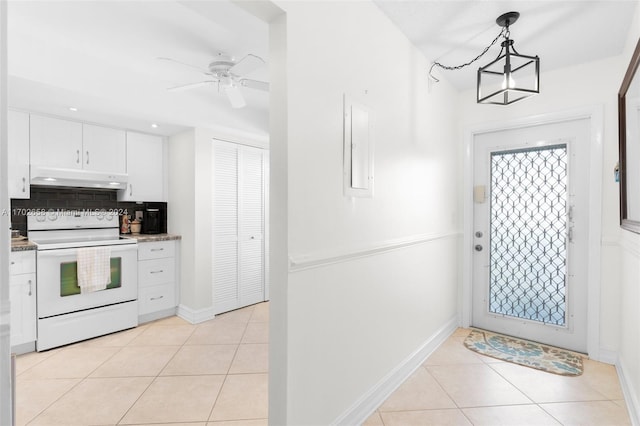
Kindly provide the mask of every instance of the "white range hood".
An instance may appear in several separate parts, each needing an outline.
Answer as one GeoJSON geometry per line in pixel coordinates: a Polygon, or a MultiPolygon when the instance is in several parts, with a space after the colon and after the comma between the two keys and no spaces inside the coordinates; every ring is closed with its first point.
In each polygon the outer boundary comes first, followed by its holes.
{"type": "Polygon", "coordinates": [[[64,186],[69,187],[92,188],[115,189],[125,189],[128,179],[128,174],[123,174],[93,171],[74,169],[66,169],[36,166],[32,165],[30,172],[31,177],[30,181],[32,185],[64,186]]]}

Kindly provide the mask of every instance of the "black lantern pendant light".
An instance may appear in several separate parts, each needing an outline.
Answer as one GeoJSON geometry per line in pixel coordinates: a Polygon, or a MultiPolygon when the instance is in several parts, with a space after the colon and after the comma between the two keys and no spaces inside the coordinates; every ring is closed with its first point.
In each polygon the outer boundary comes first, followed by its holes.
{"type": "Polygon", "coordinates": [[[510,37],[509,27],[516,22],[520,15],[518,12],[508,12],[498,17],[495,22],[503,28],[496,38],[477,57],[466,63],[455,66],[447,66],[435,61],[429,72],[432,79],[438,81],[431,73],[433,67],[437,66],[446,70],[457,70],[472,64],[482,57],[502,36],[501,50],[497,58],[485,66],[478,69],[477,76],[477,102],[487,104],[508,105],[539,93],[539,56],[520,55],[514,48],[514,42],[510,37]]]}
{"type": "Polygon", "coordinates": [[[517,21],[519,12],[508,12],[497,18],[496,23],[504,28],[503,32],[504,40],[501,44],[502,48],[497,58],[485,66],[478,69],[477,76],[477,103],[508,105],[539,93],[539,56],[520,55],[513,46],[514,42],[510,37],[509,26],[517,21]]]}

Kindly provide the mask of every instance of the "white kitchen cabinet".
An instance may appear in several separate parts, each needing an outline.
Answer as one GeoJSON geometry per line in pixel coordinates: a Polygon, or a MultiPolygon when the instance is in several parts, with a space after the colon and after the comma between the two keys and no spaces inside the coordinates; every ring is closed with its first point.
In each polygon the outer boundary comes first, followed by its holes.
{"type": "Polygon", "coordinates": [[[171,240],[167,241],[141,242],[138,245],[138,283],[139,287],[138,298],[138,311],[140,323],[149,321],[168,316],[174,315],[177,303],[176,292],[176,241],[171,240]]]}
{"type": "Polygon", "coordinates": [[[116,173],[126,173],[126,140],[125,131],[95,125],[83,124],[82,129],[83,134],[82,139],[83,152],[82,150],[83,169],[92,171],[116,173]]]}
{"type": "Polygon", "coordinates": [[[15,198],[30,199],[29,149],[29,113],[8,110],[8,168],[9,198],[15,198]]]}
{"type": "Polygon", "coordinates": [[[220,313],[246,306],[266,300],[265,241],[265,209],[267,154],[265,150],[220,141],[216,141],[214,146],[213,199],[213,275],[214,314],[220,313]]]}
{"type": "Polygon", "coordinates": [[[127,132],[126,136],[127,140],[126,153],[126,166],[128,177],[128,183],[126,189],[119,191],[118,197],[120,201],[134,201],[157,202],[167,201],[164,195],[164,142],[162,138],[158,136],[144,134],[132,132],[127,132]]]}
{"type": "Polygon", "coordinates": [[[82,169],[82,124],[77,122],[30,114],[30,160],[32,165],[71,169],[82,169]]]}
{"type": "Polygon", "coordinates": [[[36,330],[36,266],[35,251],[17,251],[10,254],[10,307],[11,311],[10,326],[10,339],[12,351],[19,353],[35,350],[36,330]]]}
{"type": "Polygon", "coordinates": [[[31,114],[30,119],[30,159],[31,165],[45,167],[67,169],[80,169],[92,171],[115,173],[126,173],[126,140],[124,131],[110,128],[31,114]]]}

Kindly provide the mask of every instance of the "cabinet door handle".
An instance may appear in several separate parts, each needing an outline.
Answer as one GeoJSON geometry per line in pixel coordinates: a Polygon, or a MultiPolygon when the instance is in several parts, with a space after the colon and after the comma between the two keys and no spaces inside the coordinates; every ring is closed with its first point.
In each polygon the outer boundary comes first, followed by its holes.
{"type": "Polygon", "coordinates": [[[15,261],[11,261],[10,263],[11,265],[15,265],[15,261]]]}
{"type": "Polygon", "coordinates": [[[29,290],[28,295],[31,296],[32,294],[32,280],[28,280],[29,286],[29,290]]]}
{"type": "Polygon", "coordinates": [[[132,184],[129,184],[130,188],[130,196],[132,196],[132,184]]]}
{"type": "Polygon", "coordinates": [[[86,151],[86,164],[89,164],[89,151],[86,151]]]}
{"type": "Polygon", "coordinates": [[[22,177],[22,181],[23,185],[22,192],[25,193],[26,191],[26,178],[24,177],[22,177]]]}
{"type": "Polygon", "coordinates": [[[162,299],[164,297],[162,294],[161,296],[155,297],[150,298],[151,301],[162,299]]]}
{"type": "Polygon", "coordinates": [[[78,150],[76,151],[77,155],[77,159],[76,163],[79,164],[80,162],[80,150],[78,150]]]}
{"type": "Polygon", "coordinates": [[[161,273],[164,271],[162,270],[159,270],[155,271],[150,271],[151,274],[161,273]]]}
{"type": "Polygon", "coordinates": [[[163,248],[153,248],[149,250],[153,252],[156,251],[162,251],[165,249],[163,248]]]}

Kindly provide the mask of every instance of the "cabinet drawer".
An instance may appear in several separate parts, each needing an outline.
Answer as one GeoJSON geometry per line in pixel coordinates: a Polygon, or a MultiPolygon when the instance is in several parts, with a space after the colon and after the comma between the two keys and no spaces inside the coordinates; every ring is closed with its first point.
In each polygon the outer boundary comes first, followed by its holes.
{"type": "Polygon", "coordinates": [[[169,283],[173,283],[175,280],[175,262],[173,258],[167,258],[163,259],[155,259],[138,262],[138,278],[139,286],[143,287],[160,284],[169,283]]]}
{"type": "Polygon", "coordinates": [[[36,264],[35,251],[25,251],[21,252],[11,252],[10,257],[10,275],[24,274],[29,273],[35,273],[36,268],[36,264]]]}
{"type": "Polygon", "coordinates": [[[173,283],[163,284],[139,289],[138,305],[139,315],[145,314],[175,307],[175,287],[173,283]]]}
{"type": "Polygon", "coordinates": [[[175,252],[175,242],[170,240],[171,241],[162,241],[142,243],[138,243],[138,260],[144,260],[162,258],[173,257],[175,252]]]}

